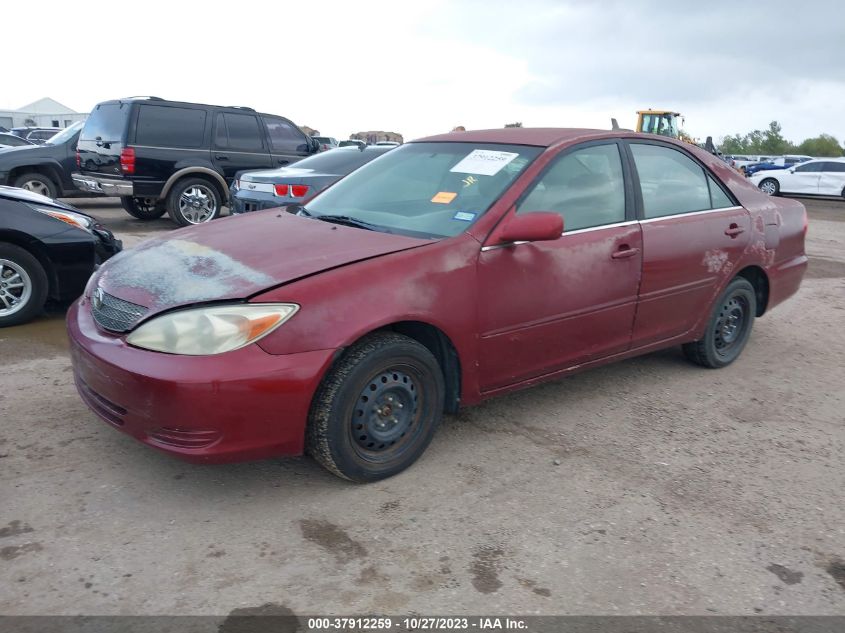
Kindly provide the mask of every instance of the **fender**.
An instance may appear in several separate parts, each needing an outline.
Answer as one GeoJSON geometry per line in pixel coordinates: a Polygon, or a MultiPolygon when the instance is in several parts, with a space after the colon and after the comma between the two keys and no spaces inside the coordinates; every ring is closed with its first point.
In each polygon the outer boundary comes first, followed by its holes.
{"type": "Polygon", "coordinates": [[[192,166],[183,168],[177,171],[169,177],[164,186],[160,195],[161,198],[166,198],[174,184],[180,179],[191,174],[200,174],[212,176],[214,180],[218,183],[221,188],[221,193],[225,201],[228,196],[228,186],[222,176],[217,172],[210,168],[199,166],[192,166]]]}

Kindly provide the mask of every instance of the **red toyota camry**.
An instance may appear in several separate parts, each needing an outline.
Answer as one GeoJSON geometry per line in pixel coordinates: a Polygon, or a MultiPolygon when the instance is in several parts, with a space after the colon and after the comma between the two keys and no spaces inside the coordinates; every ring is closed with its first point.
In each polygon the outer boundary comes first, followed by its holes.
{"type": "Polygon", "coordinates": [[[754,320],[797,291],[805,270],[806,212],[798,202],[766,196],[713,156],[693,146],[660,137],[615,131],[515,128],[436,136],[403,145],[357,170],[302,207],[269,210],[181,230],[118,255],[102,267],[67,316],[76,382],[84,402],[103,420],[147,444],[193,461],[212,462],[309,453],[335,474],[359,482],[391,476],[412,464],[428,446],[444,412],[576,371],[678,344],[693,363],[716,369],[735,361],[748,341],[754,320]]]}

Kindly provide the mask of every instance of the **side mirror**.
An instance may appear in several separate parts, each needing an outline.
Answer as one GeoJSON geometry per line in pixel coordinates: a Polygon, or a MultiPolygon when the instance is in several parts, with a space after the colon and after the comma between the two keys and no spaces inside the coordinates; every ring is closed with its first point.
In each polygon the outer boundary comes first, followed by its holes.
{"type": "Polygon", "coordinates": [[[527,213],[523,215],[514,215],[508,219],[499,233],[498,239],[499,243],[520,242],[547,241],[555,240],[561,237],[564,227],[562,217],[557,213],[540,211],[527,213]]]}

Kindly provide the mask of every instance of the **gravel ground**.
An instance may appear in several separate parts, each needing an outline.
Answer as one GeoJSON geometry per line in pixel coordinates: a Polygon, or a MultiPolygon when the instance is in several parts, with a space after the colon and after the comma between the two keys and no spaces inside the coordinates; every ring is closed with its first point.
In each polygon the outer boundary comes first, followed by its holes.
{"type": "MultiPolygon", "coordinates": [[[[448,418],[424,457],[409,472],[365,487],[340,481],[304,457],[225,466],[193,466],[160,454],[103,424],[84,407],[74,390],[61,310],[28,325],[0,331],[3,364],[0,397],[0,614],[221,614],[269,603],[298,613],[741,614],[845,614],[845,484],[843,403],[845,379],[845,202],[804,201],[812,211],[808,247],[812,266],[799,294],[756,323],[753,337],[740,360],[719,372],[692,367],[676,348],[612,365],[499,399],[448,418]]],[[[109,199],[73,202],[112,226],[130,247],[144,237],[173,228],[168,219],[146,224],[131,219],[109,199]]]]}

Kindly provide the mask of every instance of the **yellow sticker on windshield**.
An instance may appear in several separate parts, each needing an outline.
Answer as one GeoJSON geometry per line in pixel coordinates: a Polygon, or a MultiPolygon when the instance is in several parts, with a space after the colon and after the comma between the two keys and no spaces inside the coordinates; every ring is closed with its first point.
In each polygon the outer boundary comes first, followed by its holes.
{"type": "Polygon", "coordinates": [[[453,192],[438,192],[431,200],[432,203],[449,204],[457,197],[457,193],[453,192]]]}

